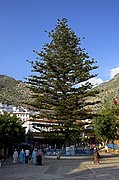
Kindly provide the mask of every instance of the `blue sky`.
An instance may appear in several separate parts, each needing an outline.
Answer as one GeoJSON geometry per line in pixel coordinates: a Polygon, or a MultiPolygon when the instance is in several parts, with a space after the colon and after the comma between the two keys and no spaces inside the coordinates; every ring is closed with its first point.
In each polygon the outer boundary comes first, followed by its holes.
{"type": "Polygon", "coordinates": [[[49,39],[45,30],[50,31],[54,28],[57,23],[57,19],[67,18],[69,27],[73,29],[79,38],[86,37],[82,42],[81,47],[86,49],[89,54],[90,58],[94,58],[99,66],[97,71],[99,80],[106,81],[113,77],[114,74],[119,73],[119,48],[119,0],[43,0],[0,0],[0,73],[14,78],[18,80],[23,80],[24,82],[24,77],[28,77],[31,73],[31,69],[30,64],[25,60],[35,60],[36,56],[32,51],[34,49],[40,51],[45,43],[49,41],[49,39]]]}

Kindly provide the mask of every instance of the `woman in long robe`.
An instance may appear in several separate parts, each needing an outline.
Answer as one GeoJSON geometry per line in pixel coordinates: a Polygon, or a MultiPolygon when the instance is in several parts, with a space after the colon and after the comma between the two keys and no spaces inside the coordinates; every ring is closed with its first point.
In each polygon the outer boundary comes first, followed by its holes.
{"type": "Polygon", "coordinates": [[[41,149],[38,149],[37,156],[37,165],[42,165],[42,154],[43,156],[41,149]]]}
{"type": "Polygon", "coordinates": [[[22,163],[20,164],[24,163],[25,155],[23,148],[20,152],[19,157],[19,163],[22,163]]]}
{"type": "Polygon", "coordinates": [[[19,163],[18,162],[18,152],[15,148],[13,155],[13,164],[19,163]]]}
{"type": "Polygon", "coordinates": [[[37,164],[37,149],[34,149],[32,153],[32,161],[34,165],[37,164]]]}
{"type": "Polygon", "coordinates": [[[93,160],[94,164],[99,164],[99,156],[98,149],[96,148],[94,148],[94,153],[93,155],[94,161],[93,160]]]}

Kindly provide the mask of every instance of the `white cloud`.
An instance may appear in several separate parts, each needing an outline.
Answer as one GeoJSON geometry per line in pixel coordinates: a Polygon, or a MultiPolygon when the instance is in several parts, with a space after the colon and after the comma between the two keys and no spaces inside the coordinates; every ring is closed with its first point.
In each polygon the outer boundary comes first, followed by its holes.
{"type": "Polygon", "coordinates": [[[110,73],[111,79],[117,74],[119,73],[119,67],[111,69],[110,73]]]}
{"type": "Polygon", "coordinates": [[[100,78],[95,77],[89,80],[89,81],[93,86],[97,86],[102,83],[105,82],[100,78]]]}
{"type": "MultiPolygon", "coordinates": [[[[89,81],[93,86],[94,87],[95,87],[104,82],[106,82],[113,78],[115,75],[119,73],[119,67],[115,68],[114,68],[110,70],[110,79],[105,81],[103,81],[103,79],[95,77],[89,80],[89,81]]],[[[86,82],[87,81],[80,83],[80,85],[84,85],[86,82]]]]}
{"type": "MultiPolygon", "coordinates": [[[[89,79],[88,82],[90,82],[93,86],[94,87],[95,87],[104,82],[101,78],[94,77],[94,78],[89,79]]],[[[87,81],[80,83],[80,85],[84,85],[87,81]]]]}

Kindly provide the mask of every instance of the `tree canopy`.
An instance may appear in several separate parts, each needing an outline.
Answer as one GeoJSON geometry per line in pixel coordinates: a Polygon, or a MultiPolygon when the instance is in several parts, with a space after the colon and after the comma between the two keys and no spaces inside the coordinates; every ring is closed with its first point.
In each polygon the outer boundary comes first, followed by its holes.
{"type": "Polygon", "coordinates": [[[40,52],[33,50],[36,54],[36,61],[28,61],[31,65],[33,74],[28,77],[27,82],[30,86],[30,91],[31,89],[33,100],[31,105],[40,111],[40,117],[46,117],[49,119],[55,119],[59,124],[56,129],[61,133],[64,133],[68,145],[70,141],[69,141],[71,133],[75,133],[76,132],[80,133],[83,129],[82,120],[91,119],[94,115],[88,107],[98,102],[91,100],[87,101],[88,97],[95,97],[98,92],[92,88],[92,84],[88,81],[92,78],[97,76],[97,74],[90,73],[94,70],[98,68],[97,63],[94,59],[90,59],[88,54],[85,49],[80,47],[81,45],[81,40],[75,33],[72,29],[68,27],[67,21],[68,20],[64,18],[60,20],[58,19],[57,26],[56,24],[55,29],[48,33],[48,37],[52,39],[50,42],[45,44],[40,52]]]}
{"type": "Polygon", "coordinates": [[[16,115],[11,116],[10,114],[6,113],[2,114],[0,114],[0,140],[1,144],[5,146],[6,147],[8,147],[20,142],[24,140],[25,138],[25,130],[22,126],[22,122],[16,117],[16,115]]]}
{"type": "Polygon", "coordinates": [[[119,125],[117,117],[117,109],[114,108],[110,106],[111,107],[105,107],[101,110],[100,115],[94,118],[94,130],[97,137],[97,138],[102,139],[106,144],[109,141],[114,141],[116,139],[117,135],[117,129],[119,125]]]}

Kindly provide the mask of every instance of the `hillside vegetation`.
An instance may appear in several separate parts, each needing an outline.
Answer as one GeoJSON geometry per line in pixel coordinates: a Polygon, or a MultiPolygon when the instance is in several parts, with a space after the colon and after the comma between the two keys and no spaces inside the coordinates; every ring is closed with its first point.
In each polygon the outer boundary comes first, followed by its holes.
{"type": "Polygon", "coordinates": [[[101,101],[101,105],[108,106],[106,105],[111,105],[115,104],[113,102],[113,96],[117,101],[118,103],[119,101],[119,74],[116,74],[114,78],[107,82],[105,82],[101,84],[97,87],[100,91],[99,97],[101,101]]]}
{"type": "Polygon", "coordinates": [[[21,81],[18,81],[11,77],[9,77],[5,75],[0,75],[0,102],[4,103],[5,104],[11,104],[18,105],[22,105],[24,101],[26,102],[29,98],[29,89],[27,89],[25,84],[21,81]]]}

